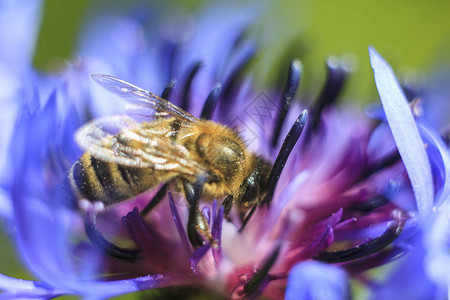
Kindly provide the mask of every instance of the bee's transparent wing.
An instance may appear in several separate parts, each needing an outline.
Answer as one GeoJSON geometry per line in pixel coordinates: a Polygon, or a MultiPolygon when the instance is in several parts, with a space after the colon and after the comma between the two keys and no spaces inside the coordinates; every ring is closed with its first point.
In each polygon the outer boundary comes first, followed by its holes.
{"type": "Polygon", "coordinates": [[[115,94],[132,103],[145,108],[149,108],[154,111],[154,113],[160,116],[169,115],[179,118],[187,122],[195,123],[199,121],[199,120],[184,110],[164,99],[152,93],[142,89],[134,85],[122,80],[109,75],[97,74],[93,74],[92,77],[95,81],[108,90],[115,94]]]}
{"type": "Polygon", "coordinates": [[[182,174],[195,176],[203,174],[206,174],[206,170],[200,165],[189,158],[189,154],[186,148],[167,137],[148,130],[142,129],[139,123],[130,117],[125,115],[95,119],[82,127],[75,133],[75,139],[79,146],[90,153],[94,158],[107,162],[110,162],[125,166],[137,168],[152,168],[156,170],[166,170],[175,172],[182,174]]]}

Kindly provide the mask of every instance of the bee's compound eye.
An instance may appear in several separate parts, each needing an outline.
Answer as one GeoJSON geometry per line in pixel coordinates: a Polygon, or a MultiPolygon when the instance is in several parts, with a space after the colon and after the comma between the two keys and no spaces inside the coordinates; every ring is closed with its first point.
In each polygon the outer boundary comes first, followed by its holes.
{"type": "Polygon", "coordinates": [[[260,193],[260,189],[259,186],[255,180],[254,176],[250,176],[245,180],[244,185],[245,183],[245,189],[241,199],[240,200],[241,206],[246,207],[252,206],[258,199],[260,193]]]}

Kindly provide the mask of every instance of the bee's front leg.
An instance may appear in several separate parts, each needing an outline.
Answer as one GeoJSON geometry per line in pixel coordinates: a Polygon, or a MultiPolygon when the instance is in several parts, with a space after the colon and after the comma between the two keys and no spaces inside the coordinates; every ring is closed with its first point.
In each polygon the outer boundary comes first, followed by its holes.
{"type": "Polygon", "coordinates": [[[186,181],[183,182],[184,191],[185,191],[186,198],[190,206],[189,211],[189,215],[187,228],[188,238],[195,249],[203,245],[205,241],[209,242],[212,247],[216,246],[217,243],[211,234],[211,230],[207,220],[200,209],[199,203],[199,199],[201,195],[204,181],[198,180],[196,184],[193,185],[186,181]]]}
{"type": "Polygon", "coordinates": [[[224,216],[227,218],[232,208],[234,196],[231,194],[224,199],[222,205],[224,208],[224,216]]]}

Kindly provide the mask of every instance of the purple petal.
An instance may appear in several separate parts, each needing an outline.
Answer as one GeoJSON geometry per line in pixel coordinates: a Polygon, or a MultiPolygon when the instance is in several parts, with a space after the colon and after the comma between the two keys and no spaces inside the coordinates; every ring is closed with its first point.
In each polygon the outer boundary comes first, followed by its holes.
{"type": "Polygon", "coordinates": [[[202,208],[202,213],[206,220],[209,225],[211,224],[211,211],[210,207],[206,206],[202,208]]]}
{"type": "Polygon", "coordinates": [[[291,270],[288,277],[285,298],[286,300],[317,299],[338,300],[349,299],[349,294],[347,278],[345,271],[336,266],[317,262],[311,261],[297,264],[291,270]]]}
{"type": "MultiPolygon", "coordinates": [[[[310,258],[315,255],[320,251],[322,251],[331,245],[334,240],[334,228],[342,218],[343,210],[341,207],[337,212],[333,213],[330,217],[322,222],[320,222],[324,224],[318,224],[319,228],[314,230],[314,234],[311,240],[301,251],[301,252],[289,259],[302,260],[310,258]]],[[[297,243],[304,243],[304,241],[298,241],[291,244],[295,247],[302,246],[297,243]]]]}
{"type": "Polygon", "coordinates": [[[197,274],[197,270],[196,267],[199,262],[204,256],[211,247],[209,243],[206,243],[206,244],[202,246],[195,251],[194,252],[189,259],[190,261],[191,268],[193,271],[193,272],[197,274]]]}
{"type": "Polygon", "coordinates": [[[410,180],[415,195],[420,218],[423,219],[428,217],[431,213],[433,201],[433,183],[430,165],[425,150],[423,142],[419,134],[415,121],[405,97],[401,89],[391,68],[377,52],[373,48],[369,48],[370,59],[374,74],[376,84],[388,123],[390,127],[410,180]]]}
{"type": "Polygon", "coordinates": [[[190,253],[191,249],[186,232],[178,212],[174,203],[173,195],[169,192],[168,194],[170,206],[174,222],[176,226],[178,233],[183,244],[185,249],[186,249],[187,253],[190,253]]]}
{"type": "Polygon", "coordinates": [[[214,218],[212,227],[211,232],[212,235],[219,245],[220,247],[221,240],[222,226],[223,220],[223,216],[224,210],[223,206],[221,206],[218,211],[214,218]]]}

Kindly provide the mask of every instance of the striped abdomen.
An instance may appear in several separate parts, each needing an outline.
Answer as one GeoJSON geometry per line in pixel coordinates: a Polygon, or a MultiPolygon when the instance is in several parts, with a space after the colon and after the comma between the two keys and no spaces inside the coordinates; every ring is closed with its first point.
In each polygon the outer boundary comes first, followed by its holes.
{"type": "Polygon", "coordinates": [[[134,168],[120,165],[116,163],[106,162],[96,159],[86,152],[80,158],[72,167],[70,171],[69,178],[72,189],[75,195],[78,199],[85,198],[91,201],[100,201],[107,205],[113,204],[133,197],[154,187],[161,182],[167,181],[175,175],[165,171],[156,171],[151,168],[134,168]]]}

